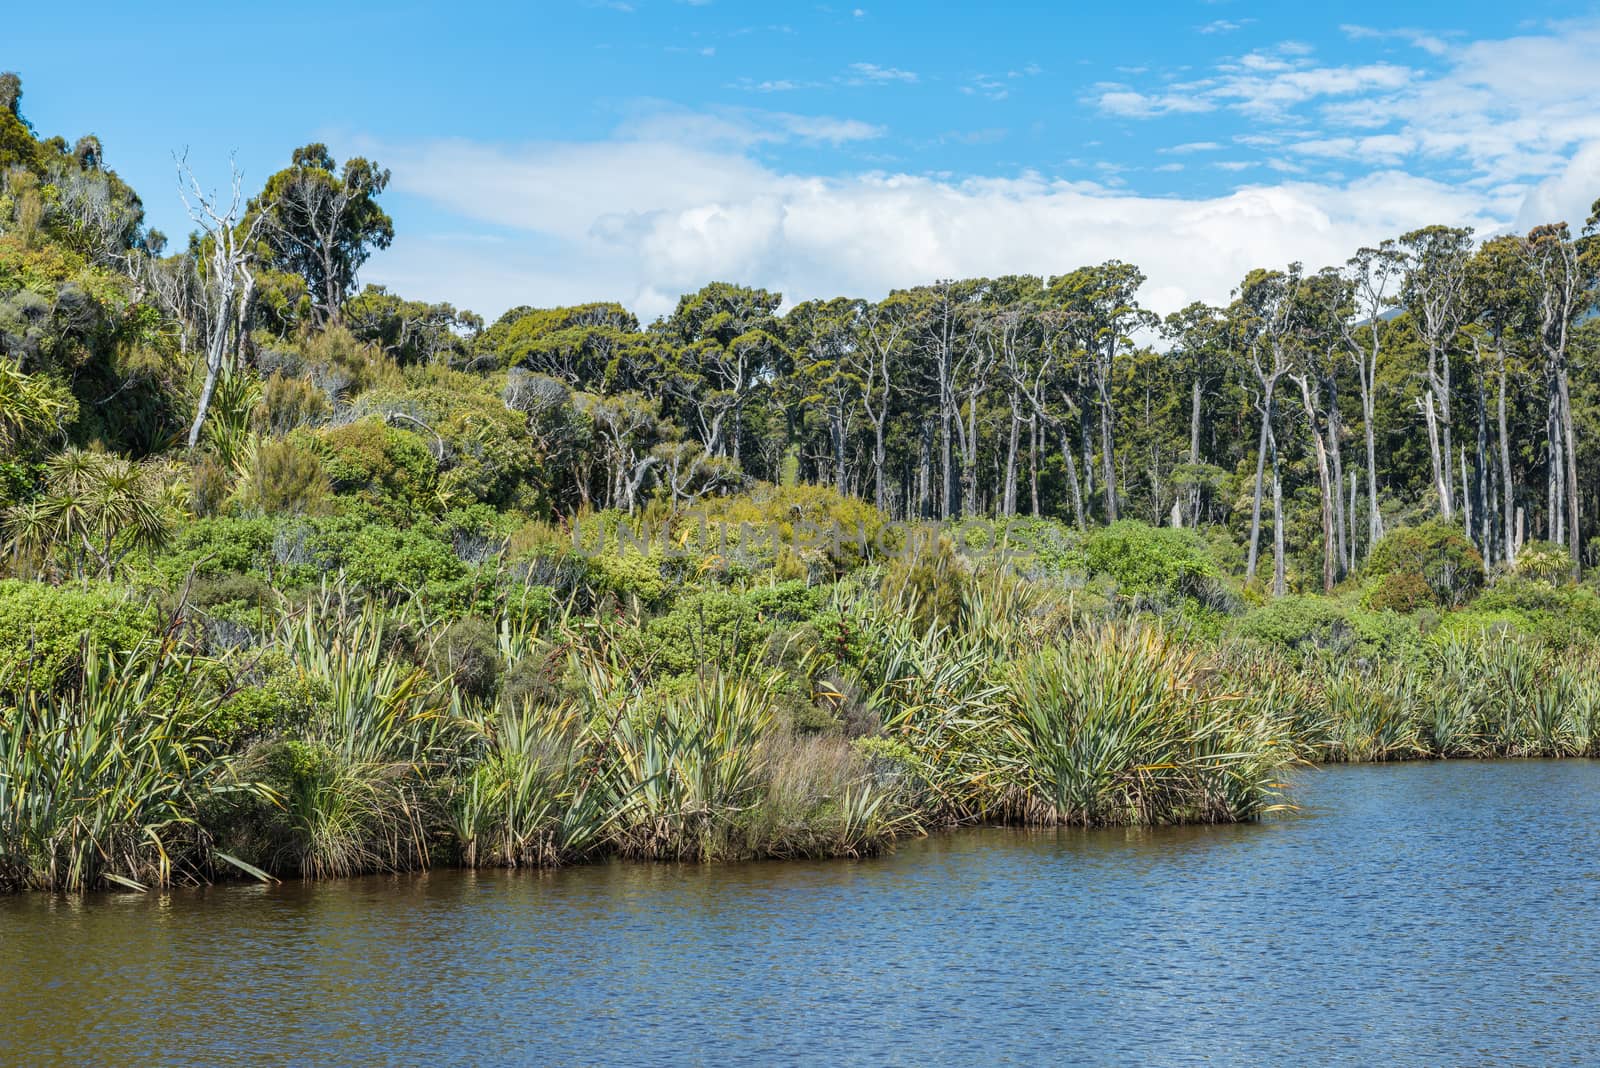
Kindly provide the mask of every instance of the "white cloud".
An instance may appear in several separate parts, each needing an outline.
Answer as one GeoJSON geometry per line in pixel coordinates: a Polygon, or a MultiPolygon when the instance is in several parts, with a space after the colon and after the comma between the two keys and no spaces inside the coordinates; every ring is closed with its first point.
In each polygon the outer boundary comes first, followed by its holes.
{"type": "Polygon", "coordinates": [[[736,82],[726,87],[730,88],[763,93],[795,91],[820,87],[821,83],[786,79],[775,79],[758,81],[748,78],[743,78],[736,82]]]}
{"type": "Polygon", "coordinates": [[[941,277],[1024,271],[1048,274],[1115,257],[1139,264],[1151,276],[1146,301],[1164,312],[1193,299],[1222,300],[1250,268],[1298,259],[1315,265],[1340,262],[1360,245],[1432,221],[1492,227],[1516,208],[1477,193],[1392,171],[1337,185],[1297,182],[1247,186],[1227,195],[1191,199],[1129,195],[1098,184],[1047,179],[1039,175],[963,180],[885,173],[826,178],[780,173],[734,152],[637,141],[534,146],[513,150],[450,141],[414,147],[380,146],[397,191],[427,200],[459,217],[518,232],[522,240],[488,255],[483,244],[404,238],[372,261],[367,275],[409,293],[454,301],[491,314],[517,303],[547,304],[600,298],[621,299],[647,318],[670,309],[678,294],[719,278],[778,288],[791,300],[846,293],[870,296],[941,277]]]}
{"type": "Polygon", "coordinates": [[[1153,118],[1176,113],[1202,113],[1228,107],[1258,119],[1279,119],[1295,106],[1317,98],[1395,91],[1409,84],[1415,73],[1408,68],[1384,62],[1354,66],[1321,67],[1311,64],[1293,42],[1286,42],[1269,51],[1255,51],[1218,66],[1214,74],[1197,80],[1169,85],[1158,92],[1144,92],[1122,83],[1101,83],[1093,87],[1091,99],[1103,113],[1126,117],[1153,118]]]}
{"type": "Polygon", "coordinates": [[[1561,171],[1542,182],[1529,191],[1514,221],[1518,231],[1549,222],[1568,222],[1575,234],[1583,227],[1600,195],[1600,141],[1587,145],[1578,151],[1561,171]]]}
{"type": "MultiPolygon", "coordinates": [[[[458,141],[369,147],[393,170],[395,192],[431,204],[446,230],[490,230],[510,241],[414,236],[404,225],[393,249],[374,258],[367,275],[409,294],[449,300],[493,314],[512,304],[619,298],[647,317],[670,309],[678,294],[719,278],[781,289],[790,300],[845,293],[868,296],[941,277],[1024,271],[1047,274],[1114,257],[1137,263],[1150,275],[1145,301],[1163,312],[1193,299],[1222,300],[1250,268],[1301,260],[1311,267],[1343,261],[1356,247],[1432,222],[1471,225],[1486,233],[1563,218],[1580,227],[1600,186],[1600,21],[1501,40],[1449,44],[1441,54],[1406,30],[1402,39],[1424,51],[1417,68],[1392,63],[1320,64],[1294,43],[1246,54],[1196,76],[1180,71],[1149,88],[1113,82],[1093,85],[1086,99],[1104,113],[1128,119],[1213,112],[1211,139],[1164,148],[1173,155],[1210,153],[1209,181],[1256,166],[1260,180],[1214,196],[1169,197],[1122,192],[1113,154],[1097,183],[1071,182],[1033,173],[985,178],[882,172],[821,177],[775,169],[753,158],[762,146],[785,142],[862,143],[886,132],[860,120],[738,109],[701,113],[655,106],[635,115],[611,140],[505,147],[458,141]]],[[[916,82],[910,71],[859,63],[839,78],[863,85],[916,82]]],[[[1184,165],[1172,161],[1146,172],[1174,173],[1184,165]]],[[[799,83],[746,84],[771,91],[799,83]]]]}
{"type": "Polygon", "coordinates": [[[1147,94],[1135,91],[1124,85],[1109,83],[1103,83],[1095,87],[1094,101],[1102,112],[1116,116],[1138,118],[1150,118],[1169,114],[1200,113],[1215,110],[1215,105],[1200,97],[1179,93],[1147,94]]]}
{"type": "Polygon", "coordinates": [[[1237,144],[1270,149],[1275,141],[1290,143],[1298,156],[1345,159],[1364,166],[1401,164],[1506,191],[1540,182],[1563,168],[1582,146],[1600,140],[1600,62],[1600,19],[1555,24],[1547,31],[1499,39],[1459,42],[1415,29],[1383,30],[1347,25],[1344,33],[1357,41],[1400,39],[1428,54],[1419,68],[1385,61],[1339,66],[1316,63],[1304,47],[1290,41],[1235,57],[1181,83],[1168,74],[1158,90],[1123,84],[1097,84],[1091,98],[1104,114],[1154,120],[1171,114],[1232,110],[1253,124],[1248,133],[1231,138],[1237,144]]]}
{"type": "Polygon", "coordinates": [[[1387,63],[1340,67],[1305,67],[1286,70],[1269,57],[1262,57],[1259,65],[1243,64],[1247,72],[1228,76],[1207,90],[1207,96],[1230,103],[1244,112],[1266,117],[1277,116],[1289,108],[1317,97],[1363,94],[1401,89],[1411,81],[1413,73],[1409,68],[1387,63]]]}
{"type": "Polygon", "coordinates": [[[776,143],[795,140],[836,145],[881,137],[885,131],[881,127],[858,120],[739,108],[722,109],[712,112],[697,112],[672,107],[652,107],[643,110],[618,128],[619,137],[630,141],[698,146],[745,147],[763,143],[776,143]]]}
{"type": "Polygon", "coordinates": [[[1432,55],[1444,55],[1450,48],[1443,38],[1438,35],[1421,30],[1405,29],[1381,30],[1364,26],[1347,24],[1340,27],[1341,31],[1352,40],[1373,40],[1400,39],[1432,55]]]}
{"type": "Polygon", "coordinates": [[[860,62],[851,64],[846,79],[857,84],[881,84],[897,82],[914,83],[918,81],[918,75],[914,72],[892,67],[883,67],[873,63],[860,62]]]}

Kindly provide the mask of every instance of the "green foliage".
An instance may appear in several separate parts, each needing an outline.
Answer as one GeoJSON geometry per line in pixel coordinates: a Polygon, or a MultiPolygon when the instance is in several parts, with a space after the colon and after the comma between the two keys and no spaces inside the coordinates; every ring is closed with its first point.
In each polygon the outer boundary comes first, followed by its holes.
{"type": "Polygon", "coordinates": [[[318,439],[324,452],[324,467],[337,493],[351,494],[394,519],[403,522],[434,509],[438,503],[436,491],[438,464],[421,437],[410,431],[386,425],[380,418],[371,417],[324,432],[318,439]]]}
{"type": "Polygon", "coordinates": [[[299,731],[314,718],[324,714],[330,691],[325,680],[301,671],[281,649],[274,648],[251,656],[242,666],[242,673],[233,680],[233,692],[214,718],[212,728],[219,741],[229,752],[241,752],[255,742],[299,731]]]}
{"type": "Polygon", "coordinates": [[[351,158],[339,169],[323,143],[313,143],[294,150],[291,166],[269,177],[262,194],[251,203],[251,213],[266,212],[269,222],[261,229],[274,267],[303,277],[319,321],[337,320],[346,298],[354,288],[357,273],[373,249],[388,248],[394,234],[392,221],[376,201],[389,181],[389,172],[364,158],[351,158]]]}
{"type": "Polygon", "coordinates": [[[1233,625],[1233,634],[1285,651],[1317,655],[1337,659],[1352,658],[1366,660],[1414,657],[1421,646],[1417,626],[1394,612],[1367,610],[1341,601],[1315,596],[1282,597],[1246,614],[1233,625]]]}
{"type": "Polygon", "coordinates": [[[619,553],[604,553],[589,558],[588,563],[604,591],[612,594],[625,604],[630,604],[647,609],[658,605],[665,600],[673,586],[662,573],[662,562],[659,554],[647,555],[633,550],[619,553]]]}
{"type": "Polygon", "coordinates": [[[281,435],[304,426],[314,426],[326,419],[332,410],[327,395],[306,379],[288,376],[275,370],[264,382],[257,420],[266,432],[281,435]]]}
{"type": "Polygon", "coordinates": [[[1366,572],[1371,578],[1403,574],[1419,577],[1431,592],[1437,604],[1448,607],[1460,606],[1470,600],[1484,584],[1485,572],[1482,557],[1459,529],[1448,523],[1436,520],[1391,531],[1373,547],[1366,565],[1366,572]]]}
{"type": "Polygon", "coordinates": [[[311,539],[311,547],[320,566],[326,571],[342,571],[347,582],[364,589],[385,594],[416,593],[432,584],[445,583],[462,578],[467,569],[449,545],[427,530],[420,528],[397,528],[368,523],[353,518],[320,524],[311,539]]]}
{"type": "Polygon", "coordinates": [[[341,313],[352,334],[359,340],[377,345],[400,366],[441,362],[453,364],[466,359],[470,343],[468,334],[482,328],[482,319],[470,312],[457,310],[448,303],[436,304],[405,300],[387,292],[384,286],[370,285],[346,303],[341,313]]]}
{"type": "Polygon", "coordinates": [[[1559,584],[1568,580],[1572,572],[1572,558],[1566,548],[1551,542],[1535,540],[1525,543],[1518,553],[1514,566],[1514,573],[1521,578],[1552,584],[1559,584]]]}
{"type": "Polygon", "coordinates": [[[439,634],[431,650],[430,665],[437,676],[448,679],[456,691],[473,700],[484,701],[492,697],[502,669],[497,631],[490,622],[479,617],[470,616],[454,621],[439,634]]]}
{"type": "Polygon", "coordinates": [[[1420,574],[1409,572],[1394,572],[1381,577],[1366,598],[1368,606],[1375,610],[1387,610],[1405,614],[1409,614],[1436,603],[1434,592],[1420,574]]]}
{"type": "Polygon", "coordinates": [[[1204,542],[1191,530],[1152,527],[1136,520],[1124,520],[1106,527],[1094,530],[1084,540],[1084,558],[1091,571],[1108,576],[1116,582],[1119,592],[1131,596],[1145,596],[1172,602],[1187,600],[1208,605],[1219,600],[1217,569],[1208,556],[1204,542]]]}
{"type": "Polygon", "coordinates": [[[148,553],[165,544],[171,535],[172,508],[161,471],[149,465],[141,465],[121,456],[71,448],[45,463],[45,493],[38,499],[8,510],[3,518],[8,550],[24,570],[31,568],[49,573],[64,570],[73,576],[114,577],[132,552],[148,553]]]}
{"type": "Polygon", "coordinates": [[[92,584],[54,587],[35,582],[0,580],[0,673],[15,686],[25,681],[41,694],[55,692],[80,663],[85,643],[104,654],[129,650],[155,633],[157,621],[154,611],[115,587],[92,584]]]}
{"type": "Polygon", "coordinates": [[[203,577],[229,573],[270,573],[274,563],[274,546],[281,522],[269,517],[247,518],[216,516],[192,520],[179,528],[166,552],[153,565],[163,584],[170,589],[180,588],[191,571],[203,577]]]}
{"type": "Polygon", "coordinates": [[[305,439],[291,438],[280,440],[262,440],[257,442],[249,468],[247,507],[269,514],[288,515],[313,513],[324,509],[332,492],[332,485],[317,449],[305,439]]]}
{"type": "Polygon", "coordinates": [[[142,889],[205,879],[223,862],[263,878],[265,873],[213,849],[201,822],[205,807],[234,793],[254,793],[254,786],[228,781],[228,760],[207,732],[213,715],[229,695],[187,683],[206,663],[175,651],[169,642],[150,642],[118,656],[91,647],[67,684],[47,689],[11,664],[0,668],[0,692],[15,695],[0,710],[0,890],[30,887],[71,892],[114,886],[142,889]]]}
{"type": "Polygon", "coordinates": [[[45,376],[24,374],[18,362],[0,358],[0,448],[13,456],[31,451],[43,440],[55,436],[60,427],[75,421],[78,405],[70,392],[45,376]]]}
{"type": "Polygon", "coordinates": [[[360,410],[382,412],[391,423],[397,422],[430,443],[438,460],[437,497],[457,506],[480,502],[499,508],[530,502],[531,496],[525,484],[535,474],[540,461],[525,415],[509,408],[481,377],[439,367],[411,371],[407,390],[374,390],[361,397],[360,410]]]}
{"type": "Polygon", "coordinates": [[[1032,823],[1131,824],[1252,819],[1275,799],[1277,772],[1288,756],[1281,749],[1284,727],[1232,695],[1206,690],[1194,654],[1178,651],[1153,631],[1107,631],[1090,639],[1052,646],[1014,665],[998,729],[998,746],[1016,752],[1017,769],[1007,776],[1014,784],[1001,802],[1013,817],[1032,823]]]}
{"type": "Polygon", "coordinates": [[[956,552],[952,541],[944,537],[928,537],[914,541],[907,551],[892,558],[885,568],[880,593],[886,603],[905,615],[920,630],[957,624],[965,610],[971,581],[970,565],[956,552]]]}

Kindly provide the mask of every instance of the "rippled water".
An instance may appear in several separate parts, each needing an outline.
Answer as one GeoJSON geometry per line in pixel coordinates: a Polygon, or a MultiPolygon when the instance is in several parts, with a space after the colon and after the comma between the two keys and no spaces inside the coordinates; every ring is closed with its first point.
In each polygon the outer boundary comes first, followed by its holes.
{"type": "Polygon", "coordinates": [[[446,873],[267,888],[239,885],[158,896],[102,895],[80,902],[29,895],[0,903],[0,1060],[45,1063],[559,1063],[847,1063],[1592,1064],[1600,1054],[1600,762],[1575,761],[1332,768],[1304,773],[1301,815],[1255,826],[1122,832],[973,830],[910,843],[881,861],[689,867],[614,864],[543,875],[446,873]]]}

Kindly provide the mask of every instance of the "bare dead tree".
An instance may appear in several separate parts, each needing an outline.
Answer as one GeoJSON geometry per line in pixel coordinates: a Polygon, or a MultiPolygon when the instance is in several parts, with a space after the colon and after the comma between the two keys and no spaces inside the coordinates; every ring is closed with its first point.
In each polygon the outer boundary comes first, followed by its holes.
{"type": "Polygon", "coordinates": [[[253,292],[255,279],[251,268],[252,250],[264,211],[255,213],[249,221],[240,223],[243,206],[242,174],[230,158],[230,189],[226,205],[218,193],[205,191],[182,155],[176,160],[181,196],[191,219],[199,226],[211,245],[206,254],[206,271],[201,280],[200,295],[205,317],[205,378],[187,440],[188,448],[195,449],[229,348],[230,336],[236,332],[242,337],[245,310],[253,292]]]}

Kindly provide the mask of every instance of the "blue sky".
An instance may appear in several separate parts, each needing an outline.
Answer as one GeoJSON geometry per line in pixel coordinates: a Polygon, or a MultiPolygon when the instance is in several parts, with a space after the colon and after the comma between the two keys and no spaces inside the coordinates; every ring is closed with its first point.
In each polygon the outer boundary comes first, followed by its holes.
{"type": "Polygon", "coordinates": [[[234,152],[252,188],[308,139],[377,158],[395,172],[387,204],[400,237],[369,264],[367,279],[494,314],[513,304],[620,298],[647,317],[668,309],[679,293],[716,277],[772,286],[794,299],[841,293],[869,296],[941,276],[1022,271],[1050,273],[1115,256],[1141,264],[1151,277],[1145,299],[1165,311],[1195,297],[1220,301],[1248,268],[1300,259],[1312,267],[1341,260],[1361,244],[1433,221],[1471,224],[1486,232],[1564,217],[1580,224],[1600,186],[1600,12],[1594,3],[1378,3],[1293,5],[1194,0],[1159,4],[929,3],[792,4],[670,0],[574,1],[512,5],[239,5],[196,19],[194,7],[94,3],[8,14],[0,65],[24,75],[24,113],[42,134],[99,134],[112,164],[142,192],[151,223],[176,236],[189,229],[174,184],[172,152],[186,150],[197,172],[220,185],[234,152]]]}

